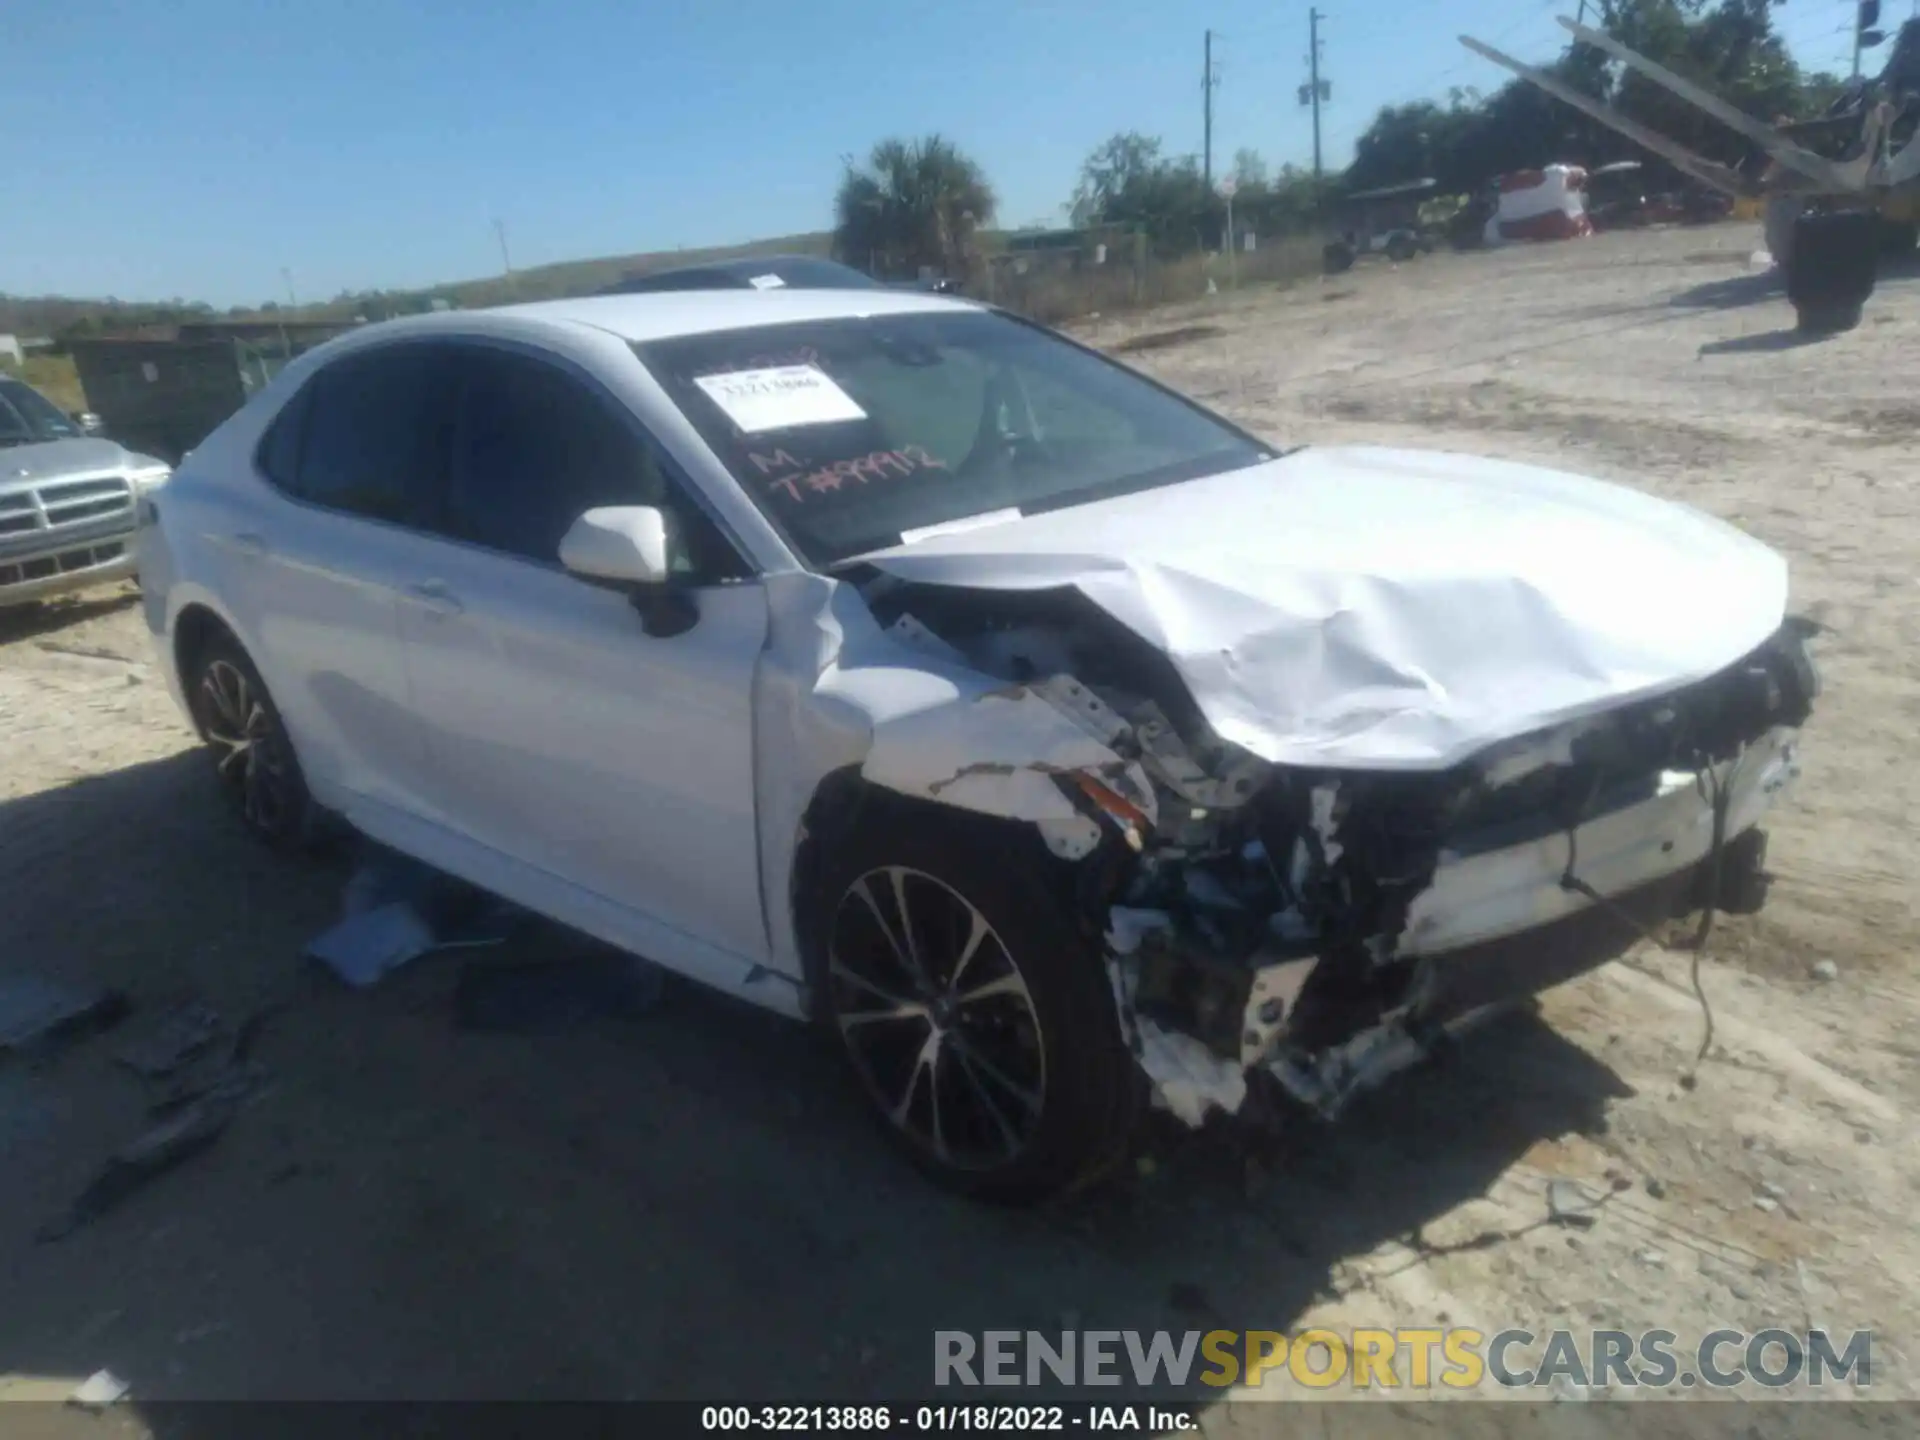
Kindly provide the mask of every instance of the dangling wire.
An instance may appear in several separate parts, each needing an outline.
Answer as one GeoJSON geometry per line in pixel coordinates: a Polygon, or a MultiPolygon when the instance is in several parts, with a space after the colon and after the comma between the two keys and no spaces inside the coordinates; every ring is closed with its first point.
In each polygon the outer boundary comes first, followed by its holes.
{"type": "MultiPolygon", "coordinates": [[[[1697,1069],[1711,1051],[1714,1035],[1713,1013],[1701,979],[1701,962],[1714,925],[1718,905],[1725,834],[1731,799],[1731,788],[1714,768],[1710,757],[1705,757],[1696,775],[1696,785],[1710,802],[1712,821],[1710,848],[1705,860],[1706,893],[1701,916],[1691,947],[1690,984],[1703,1016],[1703,1035],[1693,1062],[1680,1078],[1683,1088],[1692,1089],[1697,1083],[1697,1069]]],[[[1662,944],[1658,936],[1623,906],[1603,895],[1577,874],[1577,830],[1600,787],[1597,777],[1594,787],[1567,826],[1568,855],[1560,884],[1563,889],[1577,893],[1615,916],[1653,946],[1662,944]]],[[[1746,748],[1740,747],[1728,768],[1729,777],[1737,772],[1746,748]]]]}

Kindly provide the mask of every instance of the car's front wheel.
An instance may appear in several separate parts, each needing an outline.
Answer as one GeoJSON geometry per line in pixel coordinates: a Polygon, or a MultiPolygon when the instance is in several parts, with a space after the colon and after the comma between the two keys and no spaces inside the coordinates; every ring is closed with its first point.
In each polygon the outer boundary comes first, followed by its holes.
{"type": "Polygon", "coordinates": [[[1103,957],[1072,922],[1066,902],[1041,879],[1054,864],[1031,833],[1006,833],[997,847],[948,832],[974,829],[951,812],[933,812],[916,823],[891,824],[849,841],[829,868],[824,944],[825,1014],[860,1085],[891,1136],[921,1168],[950,1188],[983,1198],[1028,1201],[1094,1177],[1124,1157],[1144,1084],[1121,1037],[1103,957]]]}
{"type": "Polygon", "coordinates": [[[276,847],[299,844],[308,839],[316,812],[283,721],[256,669],[241,647],[227,635],[214,635],[199,648],[188,675],[188,694],[194,720],[213,762],[216,776],[240,821],[257,837],[276,847]]]}

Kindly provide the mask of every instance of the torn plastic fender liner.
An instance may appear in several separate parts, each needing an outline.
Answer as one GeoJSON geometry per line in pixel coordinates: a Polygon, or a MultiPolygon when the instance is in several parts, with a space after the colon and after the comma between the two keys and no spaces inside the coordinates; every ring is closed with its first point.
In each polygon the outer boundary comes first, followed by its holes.
{"type": "Polygon", "coordinates": [[[1072,821],[1086,816],[1058,780],[1085,775],[1139,809],[1151,824],[1154,814],[1153,788],[1138,765],[1127,761],[1061,709],[1028,687],[1008,689],[999,681],[958,671],[941,679],[951,687],[947,696],[923,708],[877,723],[861,772],[869,781],[904,794],[991,815],[1031,821],[1072,821]]]}

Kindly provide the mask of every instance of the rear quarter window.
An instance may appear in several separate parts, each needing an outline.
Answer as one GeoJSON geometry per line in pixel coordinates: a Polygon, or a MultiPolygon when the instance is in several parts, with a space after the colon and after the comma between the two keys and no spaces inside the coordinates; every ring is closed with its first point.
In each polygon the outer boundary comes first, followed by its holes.
{"type": "Polygon", "coordinates": [[[314,384],[310,379],[280,411],[270,424],[256,451],[256,468],[272,485],[291,494],[298,494],[298,476],[305,421],[314,384]]]}

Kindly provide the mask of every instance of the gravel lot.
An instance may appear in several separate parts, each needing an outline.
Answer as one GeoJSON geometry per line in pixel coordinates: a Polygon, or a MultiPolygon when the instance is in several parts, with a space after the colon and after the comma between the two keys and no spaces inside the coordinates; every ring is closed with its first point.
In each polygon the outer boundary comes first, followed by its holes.
{"type": "Polygon", "coordinates": [[[890,1397],[926,1390],[935,1328],[1299,1328],[1309,1324],[1668,1328],[1687,1340],[1720,1326],[1874,1328],[1875,1395],[1916,1396],[1916,1153],[1915,815],[1920,815],[1920,578],[1912,369],[1920,286],[1886,279],[1860,330],[1812,346],[1795,344],[1787,304],[1749,269],[1755,228],[1732,224],[1422,261],[1081,327],[1084,333],[1276,439],[1416,444],[1538,461],[1640,484],[1736,521],[1791,556],[1797,599],[1833,628],[1820,653],[1828,690],[1808,735],[1803,785],[1770,827],[1777,883],[1767,912],[1719,924],[1702,969],[1717,1040],[1692,1089],[1681,1085],[1702,1033],[1685,951],[1654,948],[1548,995],[1540,1012],[1483,1032],[1451,1066],[1407,1076],[1333,1132],[1306,1130],[1275,1151],[1226,1133],[1157,1133],[1151,1158],[1129,1182],[1039,1214],[984,1210],[933,1193],[878,1144],[827,1052],[788,1023],[683,989],[658,1016],[514,1037],[461,1033],[448,1017],[460,955],[429,958],[371,993],[346,994],[302,968],[299,948],[334,915],[345,867],[258,854],[225,820],[156,671],[130,593],[0,619],[0,965],[124,986],[143,1011],[197,993],[231,1017],[277,1003],[255,1054],[272,1078],[218,1146],[58,1244],[32,1238],[140,1123],[142,1094],[94,1039],[43,1068],[0,1070],[0,1394],[60,1393],[102,1366],[131,1380],[136,1397],[890,1397]],[[1579,1179],[1612,1196],[1586,1230],[1545,1224],[1549,1180],[1579,1179]]]}

